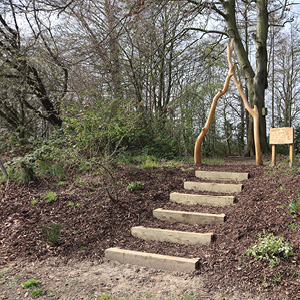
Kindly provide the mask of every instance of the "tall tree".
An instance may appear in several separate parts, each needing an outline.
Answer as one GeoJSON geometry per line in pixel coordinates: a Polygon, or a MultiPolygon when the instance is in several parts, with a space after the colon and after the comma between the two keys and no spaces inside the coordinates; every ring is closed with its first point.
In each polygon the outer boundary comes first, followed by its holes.
{"type": "MultiPolygon", "coordinates": [[[[287,0],[282,5],[281,1],[274,1],[270,3],[266,0],[258,0],[254,1],[242,0],[243,3],[248,5],[249,9],[255,9],[256,17],[256,28],[252,35],[253,41],[255,45],[255,53],[256,69],[252,68],[250,55],[246,50],[246,46],[243,42],[241,28],[238,23],[237,6],[241,2],[237,0],[203,1],[188,0],[186,1],[197,6],[202,13],[205,11],[213,11],[219,15],[222,18],[226,25],[226,32],[229,38],[233,38],[235,41],[235,52],[237,56],[238,63],[243,73],[249,94],[250,102],[257,106],[259,111],[260,131],[260,137],[261,147],[264,152],[268,152],[269,150],[266,131],[266,123],[265,116],[262,112],[262,110],[265,106],[265,91],[268,85],[267,63],[268,59],[267,54],[267,42],[269,25],[269,15],[276,12],[281,11],[280,18],[276,21],[278,21],[277,25],[282,25],[278,22],[284,17],[284,11],[287,5],[287,0]]],[[[205,28],[199,29],[200,30],[208,32],[217,32],[205,28]]]]}
{"type": "Polygon", "coordinates": [[[280,118],[277,117],[278,126],[291,127],[300,111],[299,103],[300,89],[297,80],[300,74],[300,69],[299,65],[300,61],[300,49],[298,45],[299,35],[297,31],[297,24],[291,23],[289,32],[284,32],[281,34],[281,38],[278,38],[280,47],[276,51],[276,61],[275,58],[273,64],[277,64],[274,67],[274,77],[276,82],[274,85],[274,97],[276,100],[278,109],[277,114],[280,118]]]}
{"type": "Polygon", "coordinates": [[[35,5],[35,1],[29,2],[25,5],[17,1],[10,0],[2,5],[3,10],[0,15],[0,58],[2,65],[1,76],[4,80],[1,85],[7,89],[2,89],[1,97],[0,114],[8,123],[16,129],[24,126],[25,122],[26,111],[30,111],[54,125],[61,126],[62,122],[60,116],[59,103],[66,94],[67,90],[68,74],[67,68],[60,61],[54,50],[52,51],[49,41],[54,36],[51,36],[51,27],[44,27],[38,16],[40,9],[35,5]],[[52,69],[52,74],[45,61],[38,61],[42,56],[46,59],[50,58],[55,70],[52,69]],[[62,87],[61,92],[54,92],[56,99],[53,96],[53,90],[60,90],[59,84],[62,87]],[[53,75],[56,81],[56,86],[51,86],[53,83],[53,75]],[[14,105],[14,98],[18,99],[18,105],[14,105]],[[62,71],[62,76],[57,74],[62,71]],[[18,25],[22,21],[22,27],[18,25]],[[29,15],[32,15],[29,22],[29,15]],[[24,25],[27,19],[27,25],[24,25]],[[53,87],[52,91],[49,87],[53,87]]]}

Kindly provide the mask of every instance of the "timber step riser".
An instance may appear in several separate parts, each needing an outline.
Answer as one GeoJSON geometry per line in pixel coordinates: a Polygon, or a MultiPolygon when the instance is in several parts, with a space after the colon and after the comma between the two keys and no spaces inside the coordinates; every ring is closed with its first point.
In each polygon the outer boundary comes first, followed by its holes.
{"type": "Polygon", "coordinates": [[[202,179],[207,180],[211,180],[230,181],[243,181],[248,179],[249,178],[249,174],[248,173],[244,173],[224,172],[219,172],[201,171],[195,171],[195,176],[202,179]]]}
{"type": "Polygon", "coordinates": [[[212,242],[213,233],[204,233],[186,232],[170,230],[161,229],[153,228],[148,228],[141,226],[131,227],[131,234],[134,236],[145,240],[152,241],[170,242],[179,244],[190,245],[208,245],[212,242]]]}
{"type": "Polygon", "coordinates": [[[117,261],[124,264],[139,265],[137,266],[147,267],[155,269],[178,272],[193,272],[199,268],[199,258],[193,258],[193,259],[178,257],[157,254],[147,253],[136,251],[126,250],[118,248],[110,248],[105,250],[105,258],[112,260],[117,261]]]}
{"type": "Polygon", "coordinates": [[[155,217],[160,220],[165,221],[172,223],[180,222],[194,225],[198,224],[205,225],[216,225],[223,224],[225,220],[225,214],[216,214],[198,213],[182,211],[176,211],[166,210],[159,208],[160,209],[155,209],[153,212],[154,217],[155,217]]]}
{"type": "MultiPolygon", "coordinates": [[[[199,258],[186,258],[127,250],[116,248],[110,248],[105,250],[105,256],[107,259],[117,261],[124,264],[129,264],[169,271],[182,272],[192,272],[199,269],[199,258]]],[[[152,228],[146,228],[142,226],[136,226],[131,229],[131,235],[145,240],[167,242],[189,245],[207,245],[211,243],[213,238],[213,233],[206,233],[184,232],[171,230],[152,228]]],[[[153,215],[158,219],[172,223],[178,222],[192,224],[216,225],[223,224],[225,220],[225,214],[212,214],[166,210],[160,208],[153,210],[153,215]]],[[[235,198],[234,196],[221,196],[201,195],[178,193],[170,193],[170,201],[186,205],[205,205],[220,206],[233,205],[235,198]]],[[[219,193],[239,193],[243,188],[242,184],[215,183],[205,182],[190,182],[188,181],[184,183],[184,188],[188,190],[192,190],[219,193]]],[[[206,180],[234,181],[238,182],[243,181],[249,178],[249,174],[245,173],[215,172],[195,171],[196,177],[206,180]]]]}
{"type": "Polygon", "coordinates": [[[170,194],[170,201],[173,202],[185,205],[200,205],[221,206],[233,205],[235,198],[234,196],[221,196],[201,195],[191,194],[175,193],[175,192],[170,194]]]}
{"type": "Polygon", "coordinates": [[[241,192],[243,188],[243,184],[226,184],[216,183],[196,182],[195,182],[188,181],[184,182],[184,188],[188,190],[193,190],[209,192],[224,193],[237,193],[241,192]]]}

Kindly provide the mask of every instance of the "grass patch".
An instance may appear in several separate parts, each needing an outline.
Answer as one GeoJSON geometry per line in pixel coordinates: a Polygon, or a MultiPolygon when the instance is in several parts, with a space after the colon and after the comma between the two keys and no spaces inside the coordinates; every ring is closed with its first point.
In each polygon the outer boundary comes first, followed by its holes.
{"type": "Polygon", "coordinates": [[[41,284],[41,282],[34,279],[30,279],[28,280],[22,284],[24,288],[35,288],[40,286],[41,284]]]}
{"type": "Polygon", "coordinates": [[[152,155],[140,154],[142,155],[133,156],[125,155],[121,155],[115,160],[119,163],[122,163],[128,165],[132,164],[142,169],[145,168],[166,167],[172,167],[181,165],[189,163],[194,163],[194,161],[193,157],[179,157],[176,159],[169,160],[167,159],[161,159],[156,157],[152,155]]]}
{"type": "Polygon", "coordinates": [[[31,297],[37,298],[43,295],[44,295],[45,291],[44,293],[44,290],[40,289],[35,289],[31,291],[30,294],[31,297]]]}
{"type": "Polygon", "coordinates": [[[294,230],[299,229],[300,227],[300,222],[298,223],[292,223],[289,225],[288,226],[289,229],[294,230]]]}
{"type": "Polygon", "coordinates": [[[220,158],[204,158],[203,160],[203,164],[224,164],[227,162],[224,159],[220,158]]]}
{"type": "Polygon", "coordinates": [[[187,168],[181,167],[180,170],[184,172],[191,171],[195,170],[194,169],[193,167],[189,167],[187,168]]]}
{"type": "Polygon", "coordinates": [[[279,191],[284,191],[285,189],[285,187],[284,186],[280,186],[279,189],[279,191]]]}
{"type": "Polygon", "coordinates": [[[0,270],[0,275],[4,275],[8,273],[10,270],[9,268],[5,268],[0,270]]]}
{"type": "Polygon", "coordinates": [[[48,204],[52,203],[58,199],[56,198],[58,198],[56,193],[51,191],[47,191],[44,196],[45,202],[48,204]]]}
{"type": "Polygon", "coordinates": [[[59,187],[62,187],[67,185],[68,183],[65,181],[59,181],[58,184],[59,187]]]}
{"type": "Polygon", "coordinates": [[[41,227],[42,236],[47,243],[51,246],[53,247],[58,246],[61,232],[62,226],[61,224],[48,224],[41,227]]]}
{"type": "Polygon", "coordinates": [[[104,294],[102,295],[97,295],[97,299],[106,300],[141,300],[138,298],[127,298],[121,297],[117,298],[113,298],[109,295],[104,294]]]}
{"type": "Polygon", "coordinates": [[[184,300],[198,300],[200,299],[196,296],[192,295],[189,295],[185,297],[184,300]]]}

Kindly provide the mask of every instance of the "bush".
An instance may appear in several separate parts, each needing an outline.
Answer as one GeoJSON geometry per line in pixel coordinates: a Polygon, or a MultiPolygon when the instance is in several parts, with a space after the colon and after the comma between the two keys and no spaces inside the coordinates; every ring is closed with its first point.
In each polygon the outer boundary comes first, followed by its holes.
{"type": "Polygon", "coordinates": [[[10,179],[17,181],[23,184],[27,184],[32,182],[36,180],[36,177],[34,169],[34,165],[30,156],[25,156],[23,157],[18,157],[14,158],[9,162],[5,164],[10,179]]]}
{"type": "Polygon", "coordinates": [[[110,154],[117,149],[128,146],[128,141],[135,136],[138,127],[141,122],[142,118],[140,110],[135,106],[134,102],[127,99],[122,100],[102,96],[98,93],[91,91],[82,94],[79,103],[71,105],[66,108],[65,122],[63,128],[66,135],[71,142],[73,148],[78,150],[81,154],[88,158],[94,157],[103,154],[110,154]]]}
{"type": "Polygon", "coordinates": [[[138,181],[133,181],[135,182],[132,182],[128,185],[127,190],[127,191],[136,193],[136,192],[140,191],[144,189],[144,184],[142,182],[138,181]]]}
{"type": "Polygon", "coordinates": [[[248,256],[252,256],[256,259],[269,261],[270,268],[281,263],[280,257],[286,258],[294,256],[293,249],[292,245],[288,242],[283,242],[283,237],[276,237],[271,233],[267,235],[264,230],[263,234],[259,234],[259,240],[257,244],[253,244],[251,248],[247,250],[244,254],[248,256]]]}

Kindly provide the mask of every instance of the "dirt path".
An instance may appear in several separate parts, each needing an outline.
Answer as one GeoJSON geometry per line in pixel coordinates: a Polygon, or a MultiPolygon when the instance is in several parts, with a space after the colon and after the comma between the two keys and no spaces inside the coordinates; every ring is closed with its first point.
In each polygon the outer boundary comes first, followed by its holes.
{"type": "Polygon", "coordinates": [[[203,276],[179,273],[169,273],[135,266],[123,265],[114,262],[110,262],[104,259],[102,262],[80,261],[71,260],[67,262],[57,258],[51,258],[45,261],[33,263],[27,263],[15,262],[7,266],[0,271],[0,291],[1,299],[31,299],[30,294],[31,290],[23,288],[22,283],[31,278],[33,278],[43,283],[39,288],[43,290],[45,294],[38,299],[70,299],[74,300],[85,299],[119,299],[142,300],[146,299],[159,300],[173,300],[178,299],[199,300],[219,300],[223,299],[232,300],[241,300],[245,299],[250,300],[254,300],[265,299],[261,297],[243,293],[222,291],[217,289],[213,291],[205,287],[205,280],[203,276]],[[104,295],[110,295],[110,298],[104,295]]]}

